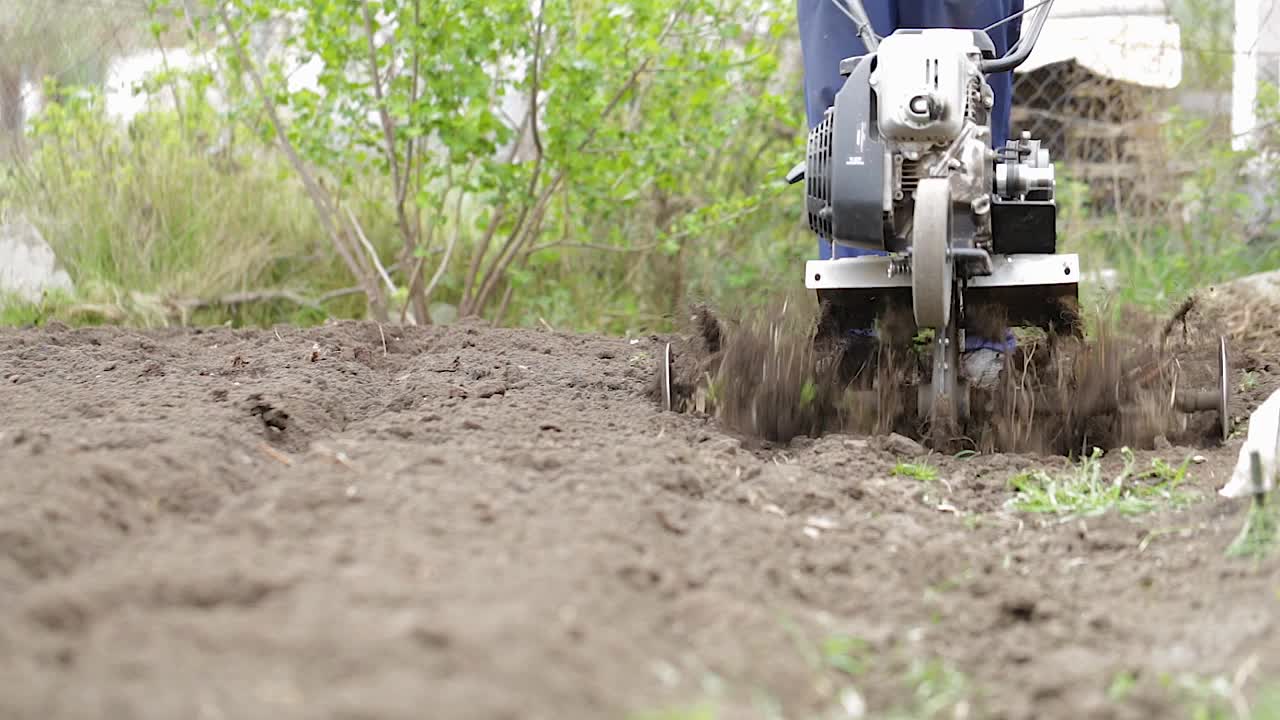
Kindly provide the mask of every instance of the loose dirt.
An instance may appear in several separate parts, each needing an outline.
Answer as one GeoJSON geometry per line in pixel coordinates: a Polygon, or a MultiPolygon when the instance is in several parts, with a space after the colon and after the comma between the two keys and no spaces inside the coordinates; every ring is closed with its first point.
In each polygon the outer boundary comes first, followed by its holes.
{"type": "MultiPolygon", "coordinates": [[[[1241,360],[1251,368],[1270,353],[1225,328],[1229,325],[1216,306],[1192,295],[1166,319],[1131,313],[1120,321],[1092,316],[1088,336],[1050,334],[1022,327],[1016,349],[1005,358],[998,382],[969,388],[969,417],[939,434],[917,401],[917,385],[930,382],[932,342],[918,334],[908,306],[895,308],[880,318],[876,334],[844,332],[832,312],[821,312],[812,299],[795,296],[743,317],[720,317],[703,306],[692,312],[684,332],[672,342],[672,406],[679,412],[712,413],[725,428],[774,442],[833,432],[861,434],[900,433],[945,454],[965,451],[1087,455],[1092,447],[1153,449],[1169,445],[1219,445],[1223,439],[1221,382],[1241,360]],[[1218,347],[1230,335],[1225,372],[1218,347]]],[[[1007,333],[1002,313],[986,308],[987,338],[1007,333]]],[[[1248,402],[1256,401],[1254,377],[1240,388],[1248,402]]],[[[655,400],[663,392],[659,365],[650,391],[655,400]]],[[[1228,391],[1226,416],[1236,412],[1228,391]]]]}
{"type": "MultiPolygon", "coordinates": [[[[1240,527],[1244,506],[1214,496],[1230,472],[1240,443],[1139,452],[1139,463],[1202,456],[1188,483],[1200,500],[1185,510],[1056,522],[1010,509],[1008,480],[1022,469],[1063,467],[1066,459],[1025,454],[923,457],[914,443],[833,432],[777,444],[729,430],[704,414],[662,412],[652,394],[653,370],[665,338],[617,339],[461,325],[423,330],[345,323],[315,329],[139,331],[49,327],[0,333],[0,718],[617,718],[708,701],[722,718],[926,717],[935,702],[943,718],[1178,718],[1206,696],[1210,678],[1225,677],[1226,696],[1244,698],[1280,670],[1280,562],[1226,561],[1222,554],[1240,527]],[[903,460],[937,467],[938,479],[926,482],[892,472],[903,460]]],[[[1237,363],[1233,383],[1251,388],[1246,403],[1280,384],[1280,357],[1247,357],[1237,363]]]]}

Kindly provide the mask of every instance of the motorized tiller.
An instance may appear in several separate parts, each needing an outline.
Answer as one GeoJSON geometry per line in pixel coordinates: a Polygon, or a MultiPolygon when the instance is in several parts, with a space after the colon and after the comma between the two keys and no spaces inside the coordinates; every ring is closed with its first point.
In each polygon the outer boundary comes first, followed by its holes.
{"type": "MultiPolygon", "coordinates": [[[[1007,328],[1038,327],[1052,334],[1082,336],[1078,307],[1081,268],[1078,255],[1058,252],[1055,169],[1044,145],[1024,130],[998,148],[992,148],[991,111],[995,101],[987,76],[1014,70],[1029,57],[1052,9],[1054,0],[1030,8],[1021,39],[1000,58],[987,31],[962,29],[900,29],[883,38],[876,37],[860,0],[831,0],[841,3],[869,52],[840,61],[844,85],[808,137],[806,158],[787,174],[788,183],[804,185],[804,215],[811,230],[832,247],[831,259],[807,261],[804,280],[823,308],[822,331],[830,337],[864,336],[891,310],[913,319],[915,335],[929,337],[931,361],[911,388],[901,388],[936,440],[955,432],[970,413],[971,378],[965,377],[960,356],[967,333],[992,326],[990,313],[996,313],[1007,328]],[[839,258],[838,246],[876,253],[839,258]]],[[[1169,403],[1185,412],[1218,411],[1226,434],[1226,345],[1219,346],[1219,381],[1213,391],[1185,392],[1170,387],[1169,403]]],[[[671,354],[668,346],[661,365],[664,403],[671,408],[671,354]]],[[[860,402],[881,403],[885,394],[871,379],[860,402]]]]}

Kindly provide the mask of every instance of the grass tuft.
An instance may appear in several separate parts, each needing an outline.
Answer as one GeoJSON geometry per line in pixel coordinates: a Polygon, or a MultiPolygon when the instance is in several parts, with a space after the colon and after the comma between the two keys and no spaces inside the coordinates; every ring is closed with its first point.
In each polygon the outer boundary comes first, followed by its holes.
{"type": "Polygon", "coordinates": [[[1245,523],[1237,537],[1229,547],[1227,553],[1228,557],[1265,558],[1273,552],[1280,540],[1280,513],[1272,502],[1263,503],[1252,502],[1245,523]]]}
{"type": "MultiPolygon", "coordinates": [[[[878,652],[867,640],[849,635],[831,635],[822,642],[821,652],[825,666],[839,675],[841,691],[837,693],[842,709],[847,713],[850,707],[857,707],[865,713],[861,694],[851,685],[844,685],[848,681],[863,677],[878,664],[884,670],[884,664],[896,667],[898,697],[893,705],[868,716],[892,719],[962,717],[970,708],[973,690],[967,677],[941,658],[894,658],[878,652]]],[[[834,716],[842,716],[838,710],[834,716]]]]}
{"type": "Polygon", "coordinates": [[[937,469],[927,464],[921,463],[907,463],[903,462],[896,465],[891,472],[893,476],[909,477],[924,482],[929,482],[936,481],[939,476],[937,469]]]}
{"type": "Polygon", "coordinates": [[[1113,702],[1120,702],[1129,696],[1138,683],[1136,675],[1129,671],[1125,671],[1119,673],[1114,676],[1107,690],[1107,698],[1113,702]]]}
{"type": "Polygon", "coordinates": [[[1124,515],[1136,515],[1151,512],[1164,507],[1182,508],[1195,499],[1196,494],[1182,487],[1187,478],[1188,459],[1176,468],[1158,459],[1146,471],[1136,472],[1134,456],[1130,448],[1121,448],[1126,464],[1115,478],[1104,478],[1101,461],[1102,451],[1098,448],[1068,474],[1056,477],[1042,470],[1024,471],[1009,481],[1015,495],[1008,501],[1014,509],[1025,512],[1049,514],[1071,517],[1091,517],[1114,511],[1124,515]]]}
{"type": "Polygon", "coordinates": [[[891,717],[936,718],[951,716],[961,716],[966,713],[960,708],[967,708],[970,691],[968,677],[944,661],[937,658],[913,663],[906,680],[912,702],[909,708],[891,715],[891,717]]]}
{"type": "Polygon", "coordinates": [[[825,640],[822,647],[822,652],[825,662],[830,668],[851,676],[858,676],[868,668],[872,654],[872,648],[868,642],[860,638],[844,635],[834,635],[825,640]]]}
{"type": "Polygon", "coordinates": [[[59,318],[72,303],[72,299],[64,291],[46,291],[39,301],[33,301],[10,293],[0,293],[0,326],[11,327],[22,327],[39,326],[51,319],[59,318]]]}

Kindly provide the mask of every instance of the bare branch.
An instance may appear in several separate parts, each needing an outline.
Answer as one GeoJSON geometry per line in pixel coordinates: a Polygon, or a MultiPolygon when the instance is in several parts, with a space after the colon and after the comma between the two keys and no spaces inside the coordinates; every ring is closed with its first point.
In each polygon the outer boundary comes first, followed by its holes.
{"type": "Polygon", "coordinates": [[[345,208],[346,213],[353,228],[380,276],[386,285],[390,293],[395,294],[397,289],[388,272],[381,262],[375,247],[368,239],[354,214],[349,208],[345,208]]]}
{"type": "MultiPolygon", "coordinates": [[[[389,112],[382,78],[380,74],[372,13],[368,0],[361,3],[367,44],[369,69],[383,133],[384,152],[391,171],[397,221],[403,243],[402,257],[406,261],[414,254],[418,240],[417,225],[409,222],[405,209],[413,148],[411,140],[403,171],[396,150],[396,134],[395,127],[389,112]]],[[[411,278],[409,303],[414,306],[415,321],[422,324],[428,323],[425,306],[412,290],[418,283],[411,278]]],[[[417,82],[417,58],[415,54],[414,90],[416,94],[417,82]]],[[[390,79],[391,68],[387,68],[390,79]]]]}
{"type": "Polygon", "coordinates": [[[466,278],[463,294],[463,298],[461,314],[472,314],[475,308],[473,293],[475,282],[479,275],[482,261],[501,221],[505,215],[506,207],[498,207],[494,212],[483,236],[473,252],[472,259],[466,278]]]}
{"type": "Polygon", "coordinates": [[[520,255],[530,255],[545,250],[561,248],[571,250],[588,250],[628,254],[652,251],[658,247],[659,243],[648,243],[644,245],[627,247],[592,243],[578,243],[563,241],[557,241],[528,247],[520,251],[520,255]]]}
{"type": "MultiPolygon", "coordinates": [[[[499,327],[506,313],[514,289],[514,285],[508,283],[502,299],[491,323],[491,327],[499,327]]],[[[545,326],[545,320],[542,320],[545,326]]]]}
{"type": "MultiPolygon", "coordinates": [[[[522,237],[525,231],[525,223],[531,211],[542,204],[559,183],[563,170],[552,184],[546,188],[535,205],[523,204],[516,222],[493,265],[486,272],[475,304],[476,308],[483,308],[495,282],[495,271],[504,272],[510,261],[507,254],[511,248],[518,246],[517,239],[522,237]]],[[[526,195],[533,196],[539,180],[544,157],[540,146],[535,146],[536,151],[533,166],[526,195]]],[[[536,109],[531,105],[530,117],[534,127],[536,127],[536,109]]],[[[486,236],[485,251],[488,244],[486,236]]]]}
{"type": "MultiPolygon", "coordinates": [[[[401,187],[397,200],[398,204],[403,205],[406,199],[407,192],[410,182],[410,178],[414,177],[414,166],[419,148],[415,137],[410,137],[407,142],[405,176],[405,181],[401,187]]],[[[410,108],[416,106],[418,100],[421,71],[419,43],[413,42],[413,49],[410,100],[410,108]]],[[[420,10],[421,0],[414,0],[414,28],[420,28],[420,10]]],[[[417,229],[420,225],[415,221],[414,225],[417,229]]]]}
{"type": "MultiPolygon", "coordinates": [[[[436,224],[429,217],[425,241],[422,245],[423,251],[414,251],[419,256],[414,259],[410,273],[410,284],[408,293],[416,310],[420,305],[422,312],[422,324],[431,324],[429,309],[420,294],[423,279],[422,274],[426,259],[426,253],[433,245],[436,224]]],[[[414,222],[418,237],[422,236],[421,224],[422,220],[421,204],[415,202],[414,222]]],[[[409,307],[409,302],[401,310],[400,322],[404,323],[409,307]]]]}
{"type": "Polygon", "coordinates": [[[431,279],[423,293],[424,302],[428,302],[436,287],[444,274],[451,259],[452,254],[461,234],[462,221],[461,216],[461,208],[465,193],[460,187],[457,194],[454,216],[454,226],[446,247],[444,255],[431,279]]]}
{"type": "Polygon", "coordinates": [[[384,136],[385,150],[392,173],[394,186],[398,192],[401,185],[398,158],[395,152],[395,134],[387,107],[378,65],[377,52],[374,40],[374,31],[371,12],[368,0],[362,2],[362,10],[367,42],[369,70],[384,136]]]}
{"type": "Polygon", "coordinates": [[[356,286],[354,287],[345,288],[329,291],[319,296],[316,301],[319,304],[323,304],[339,298],[346,297],[355,294],[359,294],[364,292],[362,287],[356,286]]]}
{"type": "Polygon", "coordinates": [[[544,190],[532,207],[527,205],[523,208],[520,221],[509,236],[498,257],[487,272],[476,301],[476,308],[482,308],[497,285],[498,280],[503,276],[516,256],[516,251],[534,231],[540,227],[541,220],[551,197],[558,188],[564,176],[563,169],[544,190]],[[528,226],[534,230],[525,229],[524,221],[531,211],[535,221],[528,226]]]}
{"type": "Polygon", "coordinates": [[[539,78],[539,69],[541,62],[543,32],[544,28],[543,15],[547,0],[539,0],[535,31],[535,45],[530,72],[531,76],[530,101],[530,120],[532,137],[538,156],[544,155],[538,127],[538,95],[540,87],[539,78]]]}
{"type": "Polygon", "coordinates": [[[322,312],[324,311],[320,304],[316,301],[289,290],[261,290],[232,293],[212,298],[188,298],[171,300],[170,305],[189,311],[211,307],[226,306],[233,306],[281,300],[322,312]]]}

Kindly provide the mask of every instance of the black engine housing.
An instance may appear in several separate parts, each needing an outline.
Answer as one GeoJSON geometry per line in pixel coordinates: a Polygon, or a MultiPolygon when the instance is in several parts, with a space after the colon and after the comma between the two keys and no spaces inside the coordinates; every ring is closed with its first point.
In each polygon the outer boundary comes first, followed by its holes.
{"type": "Polygon", "coordinates": [[[842,70],[849,69],[849,74],[843,87],[835,96],[834,103],[808,137],[805,172],[807,216],[810,228],[825,240],[863,249],[884,250],[886,237],[885,218],[885,198],[887,183],[884,146],[875,123],[875,96],[869,82],[876,55],[870,54],[842,61],[842,70]]]}
{"type": "MultiPolygon", "coordinates": [[[[805,162],[789,173],[788,182],[805,179],[805,207],[809,228],[825,241],[865,250],[905,252],[907,240],[895,233],[894,188],[894,169],[886,166],[886,149],[877,125],[877,97],[869,82],[877,60],[875,52],[842,60],[839,71],[847,78],[820,122],[808,134],[805,162]]],[[[992,187],[991,226],[992,250],[997,254],[1056,253],[1056,207],[1051,196],[1000,197],[992,187]]],[[[974,30],[974,38],[984,58],[994,58],[994,48],[985,32],[974,30]]],[[[1006,152],[997,153],[995,162],[1020,162],[1012,139],[1006,152]]],[[[909,191],[903,210],[910,214],[909,191]]]]}

